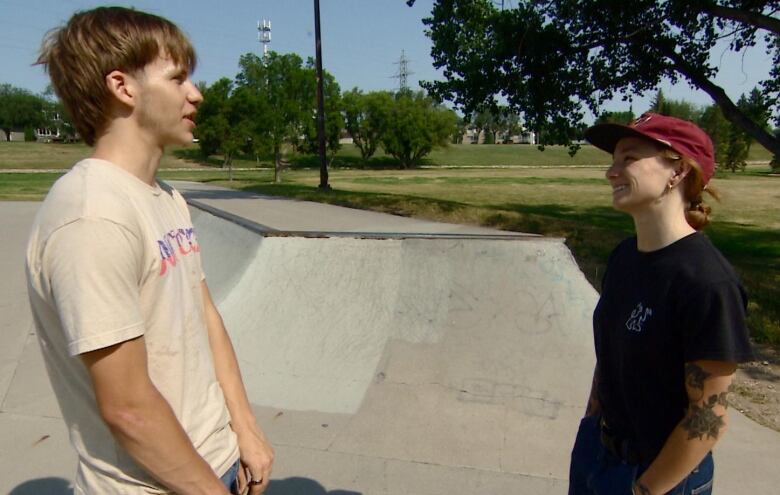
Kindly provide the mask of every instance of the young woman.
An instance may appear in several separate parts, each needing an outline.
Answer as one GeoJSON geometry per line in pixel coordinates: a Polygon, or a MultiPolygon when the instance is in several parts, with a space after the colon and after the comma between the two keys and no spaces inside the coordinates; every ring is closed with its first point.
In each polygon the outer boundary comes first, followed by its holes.
{"type": "Polygon", "coordinates": [[[613,207],[632,216],[637,234],[618,245],[609,259],[593,321],[597,361],[589,404],[579,430],[572,454],[569,494],[610,494],[711,494],[714,468],[710,451],[727,427],[727,395],[737,364],[752,358],[745,321],[746,294],[731,266],[700,230],[709,223],[710,208],[703,203],[702,193],[716,194],[708,185],[715,168],[711,139],[693,123],[671,117],[647,113],[630,125],[606,124],[590,127],[584,136],[590,143],[613,154],[613,163],[605,175],[612,188],[613,207]]]}

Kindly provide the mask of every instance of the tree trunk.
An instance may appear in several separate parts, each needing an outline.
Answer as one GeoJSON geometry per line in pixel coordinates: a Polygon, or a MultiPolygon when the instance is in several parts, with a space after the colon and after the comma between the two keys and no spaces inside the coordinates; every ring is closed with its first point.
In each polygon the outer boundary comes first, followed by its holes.
{"type": "Polygon", "coordinates": [[[278,184],[281,183],[281,154],[279,149],[274,150],[274,183],[278,184]]]}
{"type": "Polygon", "coordinates": [[[9,143],[11,139],[10,132],[11,134],[11,130],[9,129],[2,129],[5,134],[7,143],[8,141],[9,143]]]}
{"type": "Polygon", "coordinates": [[[225,158],[223,162],[222,168],[228,167],[228,180],[231,181],[233,180],[232,159],[232,153],[227,152],[229,153],[225,153],[225,158]]]}
{"type": "Polygon", "coordinates": [[[702,74],[696,71],[678,54],[673,49],[661,47],[662,52],[674,63],[675,69],[681,73],[696,86],[707,93],[721,109],[725,118],[743,130],[776,156],[780,156],[780,140],[754,122],[732,102],[723,89],[715,84],[702,74]]]}

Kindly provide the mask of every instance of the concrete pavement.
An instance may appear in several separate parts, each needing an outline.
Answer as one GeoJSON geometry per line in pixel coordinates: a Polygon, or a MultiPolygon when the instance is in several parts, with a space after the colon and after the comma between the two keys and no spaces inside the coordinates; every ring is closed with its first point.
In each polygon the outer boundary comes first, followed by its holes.
{"type": "MultiPolygon", "coordinates": [[[[259,419],[277,449],[277,464],[268,494],[424,494],[493,493],[566,494],[568,455],[588,391],[593,362],[590,316],[596,297],[561,241],[507,234],[496,230],[442,224],[310,203],[257,196],[200,185],[176,183],[201,208],[191,208],[209,284],[233,338],[250,397],[259,419]],[[309,231],[293,236],[279,231],[309,231]]],[[[0,350],[0,494],[66,494],[76,464],[40,358],[27,305],[23,271],[24,241],[38,203],[0,203],[0,220],[5,240],[0,266],[6,276],[0,289],[0,326],[5,343],[0,350]]],[[[716,451],[716,493],[772,493],[780,481],[775,465],[780,455],[780,434],[759,426],[732,410],[732,427],[716,451]]]]}

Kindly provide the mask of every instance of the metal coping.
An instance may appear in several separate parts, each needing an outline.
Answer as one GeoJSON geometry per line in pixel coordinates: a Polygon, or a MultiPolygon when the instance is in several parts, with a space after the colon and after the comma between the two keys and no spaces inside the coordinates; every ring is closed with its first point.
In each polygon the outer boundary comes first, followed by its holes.
{"type": "Polygon", "coordinates": [[[272,228],[204,203],[187,197],[187,193],[183,195],[187,203],[191,206],[240,226],[264,237],[341,238],[352,238],[380,240],[385,239],[466,239],[475,240],[540,241],[561,242],[565,239],[545,237],[537,234],[470,234],[458,233],[378,232],[326,231],[299,231],[281,230],[272,228]]]}

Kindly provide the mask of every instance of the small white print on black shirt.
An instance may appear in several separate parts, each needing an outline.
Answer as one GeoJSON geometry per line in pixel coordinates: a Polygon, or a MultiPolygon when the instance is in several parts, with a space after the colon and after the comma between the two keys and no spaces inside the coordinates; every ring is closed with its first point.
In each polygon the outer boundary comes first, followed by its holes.
{"type": "Polygon", "coordinates": [[[645,308],[640,301],[632,312],[631,315],[625,324],[627,329],[636,332],[641,332],[644,322],[653,314],[653,310],[650,308],[645,308]]]}

